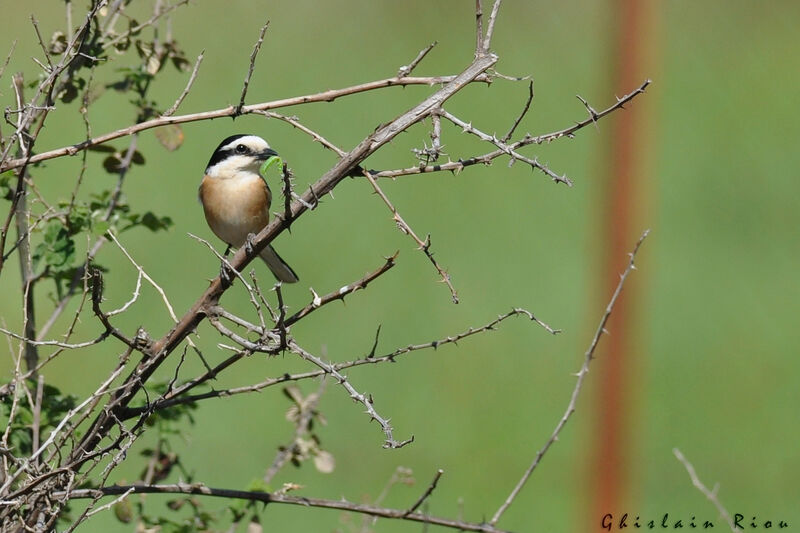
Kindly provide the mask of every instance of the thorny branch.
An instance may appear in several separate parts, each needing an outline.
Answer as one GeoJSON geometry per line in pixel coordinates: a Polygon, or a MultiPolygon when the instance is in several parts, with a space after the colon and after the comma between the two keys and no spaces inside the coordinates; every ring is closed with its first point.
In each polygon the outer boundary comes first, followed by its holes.
{"type": "MultiPolygon", "coordinates": [[[[641,85],[630,93],[617,99],[616,103],[602,111],[584,120],[576,122],[573,126],[545,134],[534,136],[528,133],[520,140],[507,144],[508,149],[515,150],[528,145],[549,143],[562,138],[572,138],[576,132],[619,109],[623,109],[625,104],[629,103],[638,95],[644,93],[646,88],[652,81],[646,80],[641,85]]],[[[401,176],[443,171],[459,172],[467,167],[478,164],[488,165],[495,159],[509,153],[504,149],[498,149],[481,155],[434,165],[417,166],[401,169],[370,172],[375,178],[396,178],[401,176]]]]}
{"type": "MultiPolygon", "coordinates": [[[[279,377],[271,378],[256,384],[235,388],[211,391],[191,396],[184,395],[189,391],[217,376],[234,363],[253,352],[245,350],[236,353],[206,373],[176,388],[168,394],[151,404],[150,409],[157,411],[178,405],[197,402],[206,399],[261,391],[266,388],[280,384],[322,377],[328,374],[324,369],[294,374],[285,374],[279,377]]],[[[460,333],[420,344],[410,344],[380,355],[376,355],[377,344],[379,335],[377,334],[372,350],[362,358],[332,364],[333,368],[338,371],[360,366],[397,362],[399,358],[413,352],[431,349],[435,350],[449,344],[458,344],[461,340],[496,330],[499,324],[509,318],[522,315],[552,334],[559,334],[560,330],[552,328],[525,309],[515,308],[480,327],[468,329],[460,333]]],[[[257,326],[246,322],[218,307],[212,310],[213,316],[223,317],[263,337],[268,337],[272,332],[265,332],[257,326]]],[[[146,408],[133,408],[126,411],[122,419],[138,416],[145,412],[146,408]]]]}
{"type": "MultiPolygon", "coordinates": [[[[56,158],[74,155],[91,147],[103,144],[116,139],[169,124],[180,124],[255,113],[257,112],[318,102],[331,102],[339,98],[389,87],[404,87],[414,85],[432,86],[451,83],[455,80],[457,76],[431,76],[427,77],[393,77],[360,84],[340,89],[334,89],[308,95],[293,97],[256,104],[246,105],[237,113],[235,105],[214,110],[183,115],[161,117],[152,119],[67,146],[39,153],[27,159],[8,159],[0,156],[0,172],[20,167],[27,162],[31,164],[56,158]]],[[[483,71],[469,81],[490,83],[492,78],[483,71]]]]}
{"type": "Polygon", "coordinates": [[[187,494],[256,501],[268,504],[284,504],[341,510],[390,519],[399,519],[446,527],[458,530],[488,533],[504,533],[492,525],[439,518],[418,512],[408,513],[402,509],[394,509],[356,503],[345,500],[329,500],[286,495],[274,493],[211,488],[201,484],[174,484],[172,485],[153,485],[109,486],[98,489],[77,489],[70,492],[57,492],[52,496],[60,498],[80,499],[119,495],[130,491],[134,494],[187,494]]]}
{"type": "Polygon", "coordinates": [[[366,394],[358,392],[349,382],[346,377],[339,372],[333,364],[326,362],[321,358],[312,354],[293,342],[289,342],[289,346],[290,350],[299,355],[305,360],[309,361],[334,378],[340,386],[346,390],[351,399],[364,405],[365,409],[371,420],[377,421],[386,437],[384,447],[395,449],[401,448],[414,441],[413,435],[408,439],[401,441],[395,440],[393,436],[393,429],[388,420],[380,415],[374,408],[374,401],[371,394],[366,394]]]}
{"type": "Polygon", "coordinates": [[[424,241],[418,237],[414,231],[403,218],[391,201],[377,183],[375,179],[368,171],[364,171],[364,175],[370,184],[391,212],[393,216],[394,221],[401,232],[410,236],[417,244],[437,271],[441,277],[441,282],[446,284],[450,292],[453,303],[458,304],[459,300],[456,289],[453,285],[449,274],[435,259],[431,250],[431,239],[429,234],[424,241]]]}

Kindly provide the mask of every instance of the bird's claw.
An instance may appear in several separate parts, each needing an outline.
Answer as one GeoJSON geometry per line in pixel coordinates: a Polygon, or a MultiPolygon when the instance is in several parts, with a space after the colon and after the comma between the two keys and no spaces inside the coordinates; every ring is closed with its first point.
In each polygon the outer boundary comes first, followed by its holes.
{"type": "Polygon", "coordinates": [[[229,263],[226,261],[221,262],[220,274],[220,278],[223,282],[223,283],[227,285],[232,285],[234,276],[233,270],[229,263]]]}
{"type": "Polygon", "coordinates": [[[246,251],[248,254],[252,254],[254,250],[255,240],[256,235],[253,233],[248,233],[248,234],[245,241],[245,247],[246,251]]]}

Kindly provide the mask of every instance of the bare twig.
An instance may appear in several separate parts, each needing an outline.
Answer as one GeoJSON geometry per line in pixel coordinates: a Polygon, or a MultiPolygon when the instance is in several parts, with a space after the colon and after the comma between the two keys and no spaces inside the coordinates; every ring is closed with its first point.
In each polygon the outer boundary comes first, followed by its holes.
{"type": "Polygon", "coordinates": [[[434,113],[431,118],[432,120],[432,129],[431,133],[432,147],[432,158],[435,162],[441,154],[442,149],[441,140],[441,121],[440,117],[438,113],[434,113]]]}
{"type": "Polygon", "coordinates": [[[432,493],[435,489],[439,480],[444,472],[442,469],[438,469],[432,481],[429,485],[425,491],[418,499],[406,512],[406,516],[411,514],[415,512],[432,493]]]}
{"type": "Polygon", "coordinates": [[[590,106],[588,102],[583,98],[579,95],[575,95],[583,104],[586,108],[589,113],[590,117],[595,124],[597,120],[598,116],[598,115],[595,109],[590,106]]]}
{"type": "Polygon", "coordinates": [[[256,59],[261,47],[262,46],[265,34],[269,26],[269,20],[263,26],[260,31],[259,37],[254,46],[250,58],[248,72],[244,81],[240,98],[239,104],[236,106],[234,116],[238,116],[243,108],[250,81],[254,71],[256,59]]]}
{"type": "Polygon", "coordinates": [[[204,51],[202,51],[195,62],[192,72],[183,91],[171,107],[160,116],[164,117],[168,117],[173,115],[189,93],[198,73],[200,65],[204,57],[204,51]]]}
{"type": "Polygon", "coordinates": [[[21,341],[27,344],[37,346],[53,346],[66,349],[78,349],[83,348],[97,344],[101,342],[107,338],[108,334],[104,333],[92,340],[80,343],[69,343],[53,340],[48,340],[44,341],[32,339],[15,333],[0,326],[0,333],[21,341]]]}
{"type": "Polygon", "coordinates": [[[312,301],[285,321],[286,326],[290,326],[310,314],[314,311],[327,304],[337,300],[343,300],[348,295],[360,289],[365,289],[367,285],[395,266],[395,261],[399,252],[395,252],[392,256],[388,257],[383,265],[374,271],[370,272],[360,279],[326,295],[321,297],[312,292],[313,296],[312,301]]]}
{"type": "Polygon", "coordinates": [[[319,142],[322,146],[334,152],[341,157],[347,153],[316,132],[299,122],[298,118],[293,116],[288,116],[269,111],[255,111],[254,113],[260,114],[269,118],[274,118],[288,123],[311,137],[315,142],[319,142]]]}
{"type": "Polygon", "coordinates": [[[483,42],[484,38],[483,25],[483,11],[482,0],[475,0],[476,33],[475,56],[477,58],[482,52],[483,42]]]}
{"type": "Polygon", "coordinates": [[[394,221],[401,232],[410,236],[417,244],[435,268],[441,277],[441,282],[445,283],[449,289],[453,303],[458,304],[459,299],[448,272],[440,266],[438,262],[433,258],[433,253],[430,249],[432,243],[429,234],[424,241],[420,239],[404,219],[377,183],[374,177],[368,171],[364,171],[364,175],[392,213],[394,221]]]}
{"type": "Polygon", "coordinates": [[[507,133],[502,137],[501,142],[506,144],[511,138],[516,129],[529,110],[534,96],[534,84],[532,79],[529,83],[529,87],[528,96],[525,104],[522,111],[513,124],[507,133]]]}
{"type": "Polygon", "coordinates": [[[482,45],[482,52],[487,55],[490,52],[492,36],[493,38],[494,29],[499,10],[502,0],[495,0],[492,9],[487,26],[486,33],[482,45]]]}
{"type": "Polygon", "coordinates": [[[623,286],[628,276],[635,268],[634,260],[642,243],[649,233],[647,229],[639,239],[630,255],[628,264],[606,308],[589,346],[584,355],[584,361],[577,375],[577,380],[567,407],[551,435],[544,445],[536,454],[532,462],[504,502],[495,513],[489,523],[494,526],[503,514],[514,501],[550,447],[557,439],[561,431],[576,409],[577,399],[581,391],[584,380],[588,373],[590,364],[593,359],[595,350],[602,335],[606,332],[605,327],[617,300],[622,291],[623,286]]]}
{"type": "Polygon", "coordinates": [[[52,70],[53,66],[49,51],[44,43],[39,27],[37,20],[32,14],[30,18],[34,28],[39,44],[44,54],[48,64],[48,67],[44,67],[44,65],[41,65],[46,72],[52,70]]]}
{"type": "Polygon", "coordinates": [[[116,244],[140,275],[144,277],[150,284],[160,295],[164,304],[167,309],[170,316],[174,322],[178,321],[177,317],[171,304],[165,292],[133,258],[122,245],[113,231],[109,230],[106,234],[110,237],[112,241],[116,244]]]}
{"type": "Polygon", "coordinates": [[[359,392],[350,384],[346,377],[339,372],[333,364],[325,362],[320,358],[303,349],[294,342],[289,342],[289,348],[294,352],[301,356],[303,359],[312,363],[337,380],[338,384],[344,388],[352,399],[364,405],[367,413],[370,417],[378,422],[386,437],[384,447],[395,449],[401,448],[414,441],[413,435],[409,439],[401,441],[395,440],[393,436],[393,429],[388,420],[382,417],[374,408],[373,400],[371,395],[366,395],[359,392]]]}
{"type": "Polygon", "coordinates": [[[687,471],[693,484],[717,509],[720,514],[728,524],[733,533],[741,533],[741,529],[737,527],[733,519],[730,514],[724,506],[719,500],[717,496],[719,485],[715,484],[714,488],[710,489],[704,485],[697,475],[693,465],[685,457],[678,448],[673,448],[673,453],[678,460],[683,464],[687,471]]]}
{"type": "Polygon", "coordinates": [[[3,63],[0,67],[0,79],[5,71],[15,50],[17,44],[17,40],[14,40],[6,57],[3,63]]]}
{"type": "Polygon", "coordinates": [[[409,76],[416,67],[425,57],[439,42],[435,41],[421,50],[412,62],[407,65],[404,65],[399,68],[397,75],[397,77],[404,77],[409,76]]]}

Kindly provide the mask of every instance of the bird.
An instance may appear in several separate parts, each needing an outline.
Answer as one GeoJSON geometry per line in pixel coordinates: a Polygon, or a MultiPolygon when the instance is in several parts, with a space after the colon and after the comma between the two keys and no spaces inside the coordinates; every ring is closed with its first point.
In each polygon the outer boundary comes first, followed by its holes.
{"type": "MultiPolygon", "coordinates": [[[[199,188],[199,199],[207,222],[213,233],[230,247],[239,247],[249,244],[251,237],[267,226],[272,195],[269,186],[259,169],[267,159],[278,155],[262,137],[249,134],[238,134],[226,137],[212,153],[199,188]]],[[[260,257],[267,265],[277,280],[286,283],[294,283],[300,280],[292,268],[280,257],[272,246],[268,245],[260,253],[260,257]]]]}

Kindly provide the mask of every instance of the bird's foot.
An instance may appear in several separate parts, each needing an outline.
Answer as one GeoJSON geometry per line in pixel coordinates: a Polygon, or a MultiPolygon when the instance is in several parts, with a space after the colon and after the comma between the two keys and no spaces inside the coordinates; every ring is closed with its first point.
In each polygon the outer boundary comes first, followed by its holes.
{"type": "Polygon", "coordinates": [[[220,273],[220,278],[225,285],[231,285],[234,280],[234,272],[227,260],[223,260],[221,264],[220,273]]]}
{"type": "Polygon", "coordinates": [[[252,254],[254,250],[255,241],[256,235],[253,233],[248,233],[248,234],[245,241],[245,247],[246,251],[248,254],[252,254]]]}

